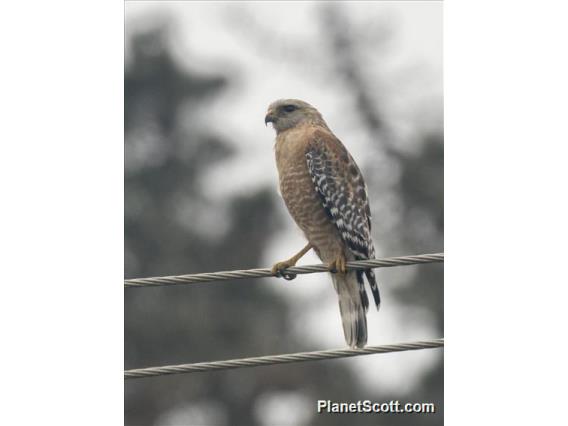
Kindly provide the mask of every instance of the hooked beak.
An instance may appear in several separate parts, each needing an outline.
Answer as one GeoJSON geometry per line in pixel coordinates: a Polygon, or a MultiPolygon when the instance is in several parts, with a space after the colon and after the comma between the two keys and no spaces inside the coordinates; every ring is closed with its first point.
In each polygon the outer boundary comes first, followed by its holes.
{"type": "Polygon", "coordinates": [[[276,119],[275,115],[274,115],[272,110],[269,110],[265,117],[265,124],[266,126],[269,122],[274,123],[276,119]]]}

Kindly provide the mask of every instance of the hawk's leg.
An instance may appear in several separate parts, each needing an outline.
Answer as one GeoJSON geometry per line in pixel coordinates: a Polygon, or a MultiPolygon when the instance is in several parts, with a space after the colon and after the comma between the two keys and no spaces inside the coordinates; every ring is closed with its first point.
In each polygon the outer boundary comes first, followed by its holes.
{"type": "Polygon", "coordinates": [[[329,267],[330,271],[335,273],[339,272],[340,273],[345,273],[346,271],[346,260],[345,255],[341,254],[335,258],[331,263],[330,261],[329,267]]]}
{"type": "Polygon", "coordinates": [[[305,255],[313,246],[309,242],[302,250],[287,260],[278,262],[272,266],[271,272],[274,274],[280,274],[281,271],[295,265],[299,259],[305,255]]]}

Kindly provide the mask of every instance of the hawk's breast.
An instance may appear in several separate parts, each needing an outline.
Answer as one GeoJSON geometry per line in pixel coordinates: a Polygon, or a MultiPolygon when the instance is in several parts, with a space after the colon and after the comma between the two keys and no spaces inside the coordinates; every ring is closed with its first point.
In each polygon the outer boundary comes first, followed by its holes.
{"type": "Polygon", "coordinates": [[[284,132],[277,137],[275,150],[279,179],[280,192],[291,215],[306,237],[315,247],[318,254],[325,261],[331,261],[338,254],[338,250],[342,251],[341,237],[325,210],[320,197],[315,188],[309,171],[305,154],[310,135],[309,129],[299,128],[284,132]]]}

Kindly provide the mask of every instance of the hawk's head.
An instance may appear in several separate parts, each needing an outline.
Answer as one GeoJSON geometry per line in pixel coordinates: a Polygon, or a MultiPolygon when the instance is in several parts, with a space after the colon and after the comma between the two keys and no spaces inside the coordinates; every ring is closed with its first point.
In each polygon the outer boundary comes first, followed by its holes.
{"type": "Polygon", "coordinates": [[[300,125],[308,123],[313,124],[326,125],[320,113],[312,106],[306,102],[296,99],[280,99],[270,104],[265,119],[265,124],[272,123],[275,130],[278,133],[300,125]]]}

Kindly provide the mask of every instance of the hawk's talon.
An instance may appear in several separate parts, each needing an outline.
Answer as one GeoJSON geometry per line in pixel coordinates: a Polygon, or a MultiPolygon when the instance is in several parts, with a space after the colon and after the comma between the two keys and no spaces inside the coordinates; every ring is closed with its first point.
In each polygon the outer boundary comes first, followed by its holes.
{"type": "Polygon", "coordinates": [[[297,276],[298,275],[290,272],[285,272],[285,269],[280,269],[274,272],[273,271],[274,276],[278,278],[283,278],[286,280],[290,281],[296,278],[297,276]]]}
{"type": "Polygon", "coordinates": [[[276,274],[290,267],[296,265],[288,260],[284,261],[278,262],[272,266],[271,270],[272,274],[276,274]]]}
{"type": "Polygon", "coordinates": [[[271,269],[272,274],[277,277],[280,278],[280,277],[285,279],[289,281],[295,279],[297,275],[297,274],[292,273],[288,272],[284,272],[286,269],[290,267],[295,265],[295,261],[293,264],[290,259],[286,261],[284,261],[276,263],[271,269]]]}
{"type": "Polygon", "coordinates": [[[331,262],[329,263],[328,267],[331,273],[346,273],[346,260],[344,256],[339,256],[331,262]]]}
{"type": "Polygon", "coordinates": [[[297,274],[286,272],[288,273],[280,273],[281,277],[285,279],[286,280],[290,281],[296,278],[297,276],[297,274]]]}
{"type": "Polygon", "coordinates": [[[313,247],[309,242],[302,250],[293,256],[289,259],[284,261],[278,262],[272,266],[271,271],[274,276],[278,277],[282,277],[287,280],[292,280],[296,278],[297,274],[289,272],[282,272],[285,270],[296,265],[297,261],[308,251],[313,247]]]}

